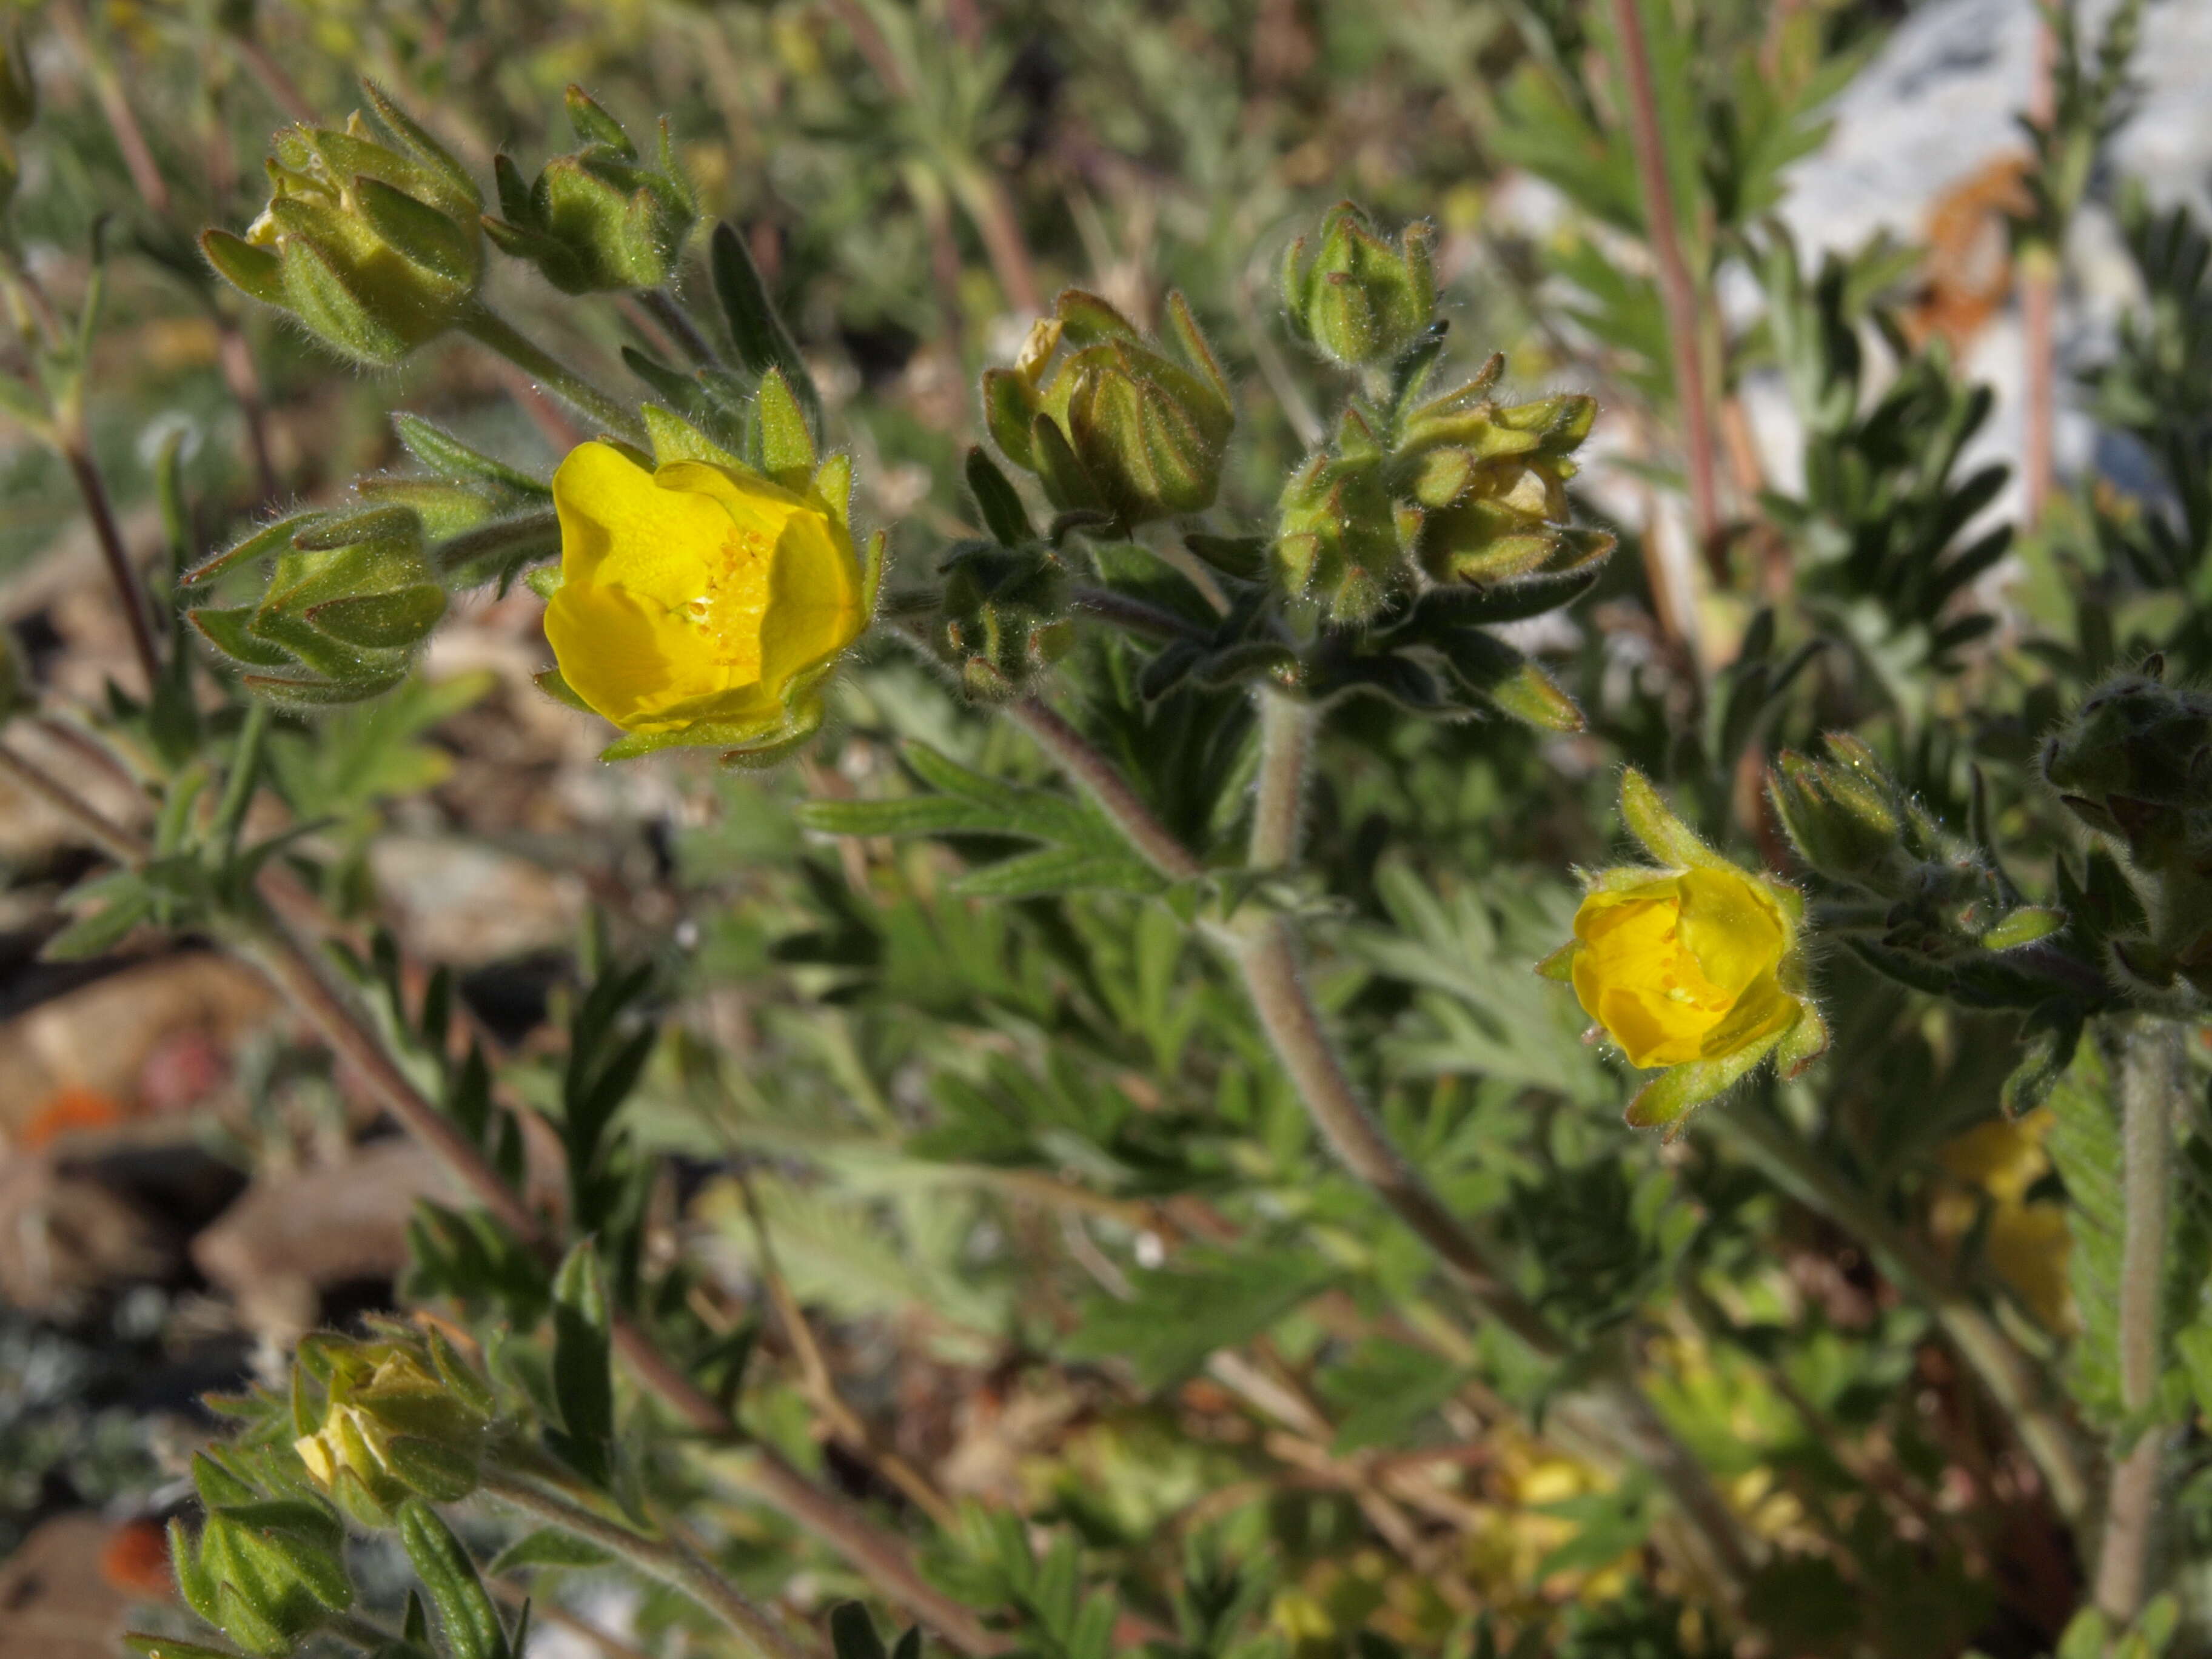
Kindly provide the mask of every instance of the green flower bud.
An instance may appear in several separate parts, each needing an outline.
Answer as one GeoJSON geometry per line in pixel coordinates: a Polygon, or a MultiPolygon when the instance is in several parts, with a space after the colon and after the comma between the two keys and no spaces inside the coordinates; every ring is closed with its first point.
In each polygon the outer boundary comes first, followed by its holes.
{"type": "Polygon", "coordinates": [[[1044,544],[1030,543],[1011,548],[992,542],[970,541],[958,544],[945,560],[944,640],[945,649],[970,695],[981,700],[1002,701],[1020,695],[1073,644],[1065,571],[1060,559],[1044,544]]]}
{"type": "Polygon", "coordinates": [[[675,161],[668,122],[660,122],[656,162],[646,166],[627,132],[577,86],[567,93],[568,113],[583,148],[548,162],[535,181],[526,185],[515,165],[503,155],[495,161],[495,179],[503,218],[486,218],[484,230],[504,252],[533,264],[556,288],[570,294],[653,288],[667,281],[698,215],[696,199],[675,161]]]}
{"type": "Polygon", "coordinates": [[[1148,520],[1202,510],[1214,501],[1234,415],[1227,383],[1180,294],[1169,297],[1170,331],[1181,361],[1173,361],[1103,299],[1069,289],[1057,301],[1054,316],[1035,325],[1013,368],[989,370],[983,376],[985,413],[994,440],[1010,462],[1037,476],[1053,505],[1063,511],[1102,511],[1124,530],[1148,520]]]}
{"type": "Polygon", "coordinates": [[[356,112],[343,131],[297,126],[277,134],[267,167],[273,191],[268,206],[242,239],[216,229],[203,234],[202,250],[218,272],[251,297],[291,312],[325,343],[356,362],[387,366],[465,320],[475,309],[483,272],[479,191],[461,165],[373,83],[363,81],[375,124],[356,112]]]}
{"type": "Polygon", "coordinates": [[[295,1403],[296,1425],[307,1429],[293,1443],[315,1484],[364,1525],[388,1526],[394,1511],[413,1497],[452,1503],[469,1495],[477,1486],[482,1450],[490,1428],[489,1392],[473,1375],[457,1376],[458,1356],[431,1352],[410,1340],[367,1342],[320,1341],[312,1364],[323,1371],[326,1401],[319,1421],[304,1398],[295,1403]]]}
{"type": "Polygon", "coordinates": [[[1277,535],[1273,545],[1277,578],[1285,592],[1315,604],[1334,623],[1356,623],[1370,619],[1412,580],[1411,550],[1419,538],[1422,519],[1419,510],[1394,500],[1380,456],[1340,453],[1316,454],[1291,477],[1279,499],[1277,535]]]}
{"type": "Polygon", "coordinates": [[[1430,327],[1437,301],[1431,252],[1433,231],[1425,222],[1409,225],[1396,245],[1376,233],[1370,219],[1354,204],[1346,201],[1331,209],[1322,221],[1316,248],[1309,258],[1307,240],[1302,236],[1288,248],[1280,276],[1280,292],[1293,330],[1341,365],[1354,366],[1395,361],[1430,327]]]}
{"type": "Polygon", "coordinates": [[[1577,562],[1609,551],[1613,538],[1602,532],[1570,529],[1565,484],[1578,471],[1571,455],[1588,437],[1595,413],[1595,399],[1578,394],[1564,394],[1504,408],[1480,397],[1470,401],[1465,388],[1417,411],[1406,422],[1398,465],[1407,492],[1425,509],[1418,557],[1431,578],[1441,582],[1491,583],[1528,574],[1564,557],[1577,562]]]}
{"type": "Polygon", "coordinates": [[[1902,823],[1885,793],[1847,766],[1821,763],[1794,752],[1784,751],[1769,776],[1769,795],[1789,837],[1809,866],[1833,881],[1866,883],[1875,879],[1901,854],[1902,823]]]}
{"type": "Polygon", "coordinates": [[[258,604],[233,608],[204,607],[185,611],[185,617],[218,653],[246,670],[242,681],[254,694],[294,709],[327,707],[366,700],[397,685],[446,610],[447,594],[428,556],[422,520],[411,507],[373,504],[348,513],[299,514],[267,527],[187,573],[185,585],[199,583],[233,566],[273,556],[271,575],[258,604]]]}

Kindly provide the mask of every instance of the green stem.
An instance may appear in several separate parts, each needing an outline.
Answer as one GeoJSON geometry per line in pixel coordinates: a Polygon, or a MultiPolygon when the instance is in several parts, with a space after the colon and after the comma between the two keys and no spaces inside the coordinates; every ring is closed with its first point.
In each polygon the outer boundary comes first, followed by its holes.
{"type": "Polygon", "coordinates": [[[640,306],[696,364],[705,367],[720,367],[720,358],[714,347],[680,303],[665,288],[641,289],[635,296],[640,306]]]}
{"type": "Polygon", "coordinates": [[[258,781],[264,749],[273,716],[270,705],[256,698],[248,704],[220,804],[211,829],[221,845],[226,864],[235,855],[240,834],[258,781]]]}
{"type": "Polygon", "coordinates": [[[482,1488],[489,1495],[545,1524],[597,1546],[649,1577],[680,1591],[717,1616],[764,1659],[803,1659],[803,1651],[777,1622],[739,1593],[695,1550],[678,1540],[650,1539],[606,1520],[568,1499],[496,1471],[487,1471],[482,1488]]]}
{"type": "Polygon", "coordinates": [[[1858,1239],[1887,1279],[1931,1315],[1994,1403],[2008,1419],[2049,1490],[2055,1509],[2070,1524],[2080,1522],[2087,1506],[2090,1486],[2069,1426],[2045,1402],[2032,1363],[1988,1314],[1957,1285],[1917,1241],[1891,1220],[1868,1194],[1844,1181],[1796,1135],[1765,1113],[1747,1108],[1710,1113],[1705,1121],[1781,1189],[1858,1239]]]}
{"type": "MultiPolygon", "coordinates": [[[[1572,1352],[1565,1337],[1495,1267],[1483,1245],[1406,1161],[1352,1084],[1306,989],[1294,928],[1280,915],[1254,914],[1216,930],[1216,939],[1236,964],[1276,1060],[1294,1085],[1312,1122],[1342,1165],[1370,1189],[1424,1242],[1476,1303],[1541,1358],[1564,1360],[1572,1352]]],[[[1664,1482],[1698,1535],[1708,1569],[1735,1600],[1753,1571],[1748,1546],[1723,1499],[1632,1380],[1629,1356],[1617,1351],[1613,1364],[1589,1390],[1587,1411],[1609,1443],[1664,1482]]],[[[1180,880],[1201,872],[1198,860],[1156,818],[1112,763],[1042,703],[1012,704],[1009,711],[1162,872],[1180,880]]],[[[1262,868],[1281,867],[1293,852],[1313,723],[1311,710],[1272,694],[1262,694],[1263,739],[1252,848],[1262,868]]]]}
{"type": "Polygon", "coordinates": [[[2186,1071],[2180,1028],[2171,1021],[2145,1018],[2123,1031],[2118,1073],[2122,1133],[2124,1237],[2118,1297],[2117,1342],[2121,1401],[2136,1434],[2135,1444],[2112,1468],[2094,1587],[2095,1606],[2111,1620],[2132,1624],[2143,1601],[2155,1528],[2164,1437],[2160,1425],[2143,1420],[2153,1406],[2161,1367],[2161,1314],[2172,1177],[2172,1108],[2185,1085],[2186,1071]]]}
{"type": "Polygon", "coordinates": [[[449,574],[495,554],[537,545],[550,555],[558,551],[559,523],[556,514],[550,507],[542,511],[500,520],[453,536],[436,546],[435,556],[440,570],[449,574]]]}
{"type": "Polygon", "coordinates": [[[1317,712],[1312,703],[1265,687],[1257,692],[1261,724],[1261,758],[1247,861],[1253,869],[1283,870],[1296,864],[1303,813],[1304,783],[1317,726],[1317,712]]]}
{"type": "Polygon", "coordinates": [[[639,446],[648,442],[647,431],[639,417],[627,407],[551,356],[489,308],[478,307],[460,325],[476,341],[515,364],[553,393],[614,435],[639,446]]]}

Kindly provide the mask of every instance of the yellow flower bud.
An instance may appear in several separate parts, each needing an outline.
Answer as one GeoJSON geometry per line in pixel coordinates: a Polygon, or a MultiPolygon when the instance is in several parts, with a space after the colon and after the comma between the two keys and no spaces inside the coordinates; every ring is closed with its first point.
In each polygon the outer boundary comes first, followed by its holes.
{"type": "Polygon", "coordinates": [[[1728,869],[1698,869],[1655,877],[1626,890],[1595,890],[1585,896],[1575,917],[1574,989],[1584,1010],[1620,1043],[1632,1065],[1646,1068],[1725,1056],[1771,1036],[1795,1018],[1796,1006],[1779,988],[1777,976],[1790,939],[1778,908],[1753,878],[1728,869]]]}
{"type": "Polygon", "coordinates": [[[611,444],[590,441],[572,451],[556,471],[552,488],[562,533],[561,583],[550,599],[544,625],[567,690],[592,710],[634,735],[696,733],[701,743],[735,744],[781,729],[793,691],[855,641],[866,623],[863,569],[848,528],[826,500],[798,494],[754,473],[702,460],[675,460],[650,470],[611,444]]]}

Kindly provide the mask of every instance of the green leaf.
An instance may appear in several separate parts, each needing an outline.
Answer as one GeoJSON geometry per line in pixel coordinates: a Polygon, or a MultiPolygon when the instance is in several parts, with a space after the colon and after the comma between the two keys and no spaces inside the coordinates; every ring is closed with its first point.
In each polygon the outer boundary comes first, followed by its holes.
{"type": "Polygon", "coordinates": [[[613,1559],[600,1547],[556,1528],[543,1528],[532,1532],[506,1547],[490,1565],[489,1571],[495,1577],[526,1569],[588,1569],[605,1565],[613,1559]]]}
{"type": "Polygon", "coordinates": [[[1109,888],[1145,893],[1158,892],[1167,884],[1087,802],[1052,792],[1012,785],[960,765],[927,744],[911,741],[902,751],[911,769],[940,793],[895,799],[809,801],[798,812],[804,826],[825,833],[858,836],[969,835],[1028,840],[1044,843],[1047,850],[981,867],[962,878],[963,892],[1005,897],[1085,889],[1109,888]]]}
{"type": "Polygon", "coordinates": [[[844,1601],[831,1609],[830,1623],[835,1659],[886,1659],[886,1651],[865,1606],[858,1601],[844,1601]]]}
{"type": "Polygon", "coordinates": [[[418,1499],[410,1499],[398,1510],[398,1532],[406,1553],[437,1612],[445,1642],[453,1659],[510,1659],[507,1640],[494,1605],[467,1551],[433,1510],[418,1499]]]}
{"type": "Polygon", "coordinates": [[[987,529],[1002,546],[1012,548],[1036,538],[1026,508],[1011,481],[980,447],[971,447],[967,453],[964,466],[966,482],[987,529]]]}
{"type": "Polygon", "coordinates": [[[612,1479],[611,1447],[614,1425],[610,1311],[594,1241],[587,1237],[573,1247],[563,1261],[554,1282],[554,1323],[553,1388],[562,1427],[545,1431],[548,1444],[581,1474],[603,1486],[612,1479]]]}
{"type": "Polygon", "coordinates": [[[1126,1362],[1146,1389],[1161,1390],[1196,1371],[1212,1352],[1247,1343],[1331,1281],[1335,1270],[1319,1258],[1288,1247],[1240,1256],[1209,1248],[1185,1251],[1167,1266],[1134,1276],[1131,1300],[1095,1298],[1085,1306],[1083,1323],[1063,1346],[1071,1358],[1126,1362]]]}
{"type": "Polygon", "coordinates": [[[781,369],[813,431],[820,431],[820,398],[794,341],[769,297],[745,241],[727,222],[717,222],[709,241],[709,265],[714,289],[724,310],[740,361],[750,373],[763,379],[773,369],[781,369]]]}
{"type": "Polygon", "coordinates": [[[1464,1377],[1464,1371],[1428,1350],[1377,1337],[1363,1342],[1343,1363],[1324,1370],[1318,1381],[1322,1394],[1341,1411],[1332,1452],[1340,1457],[1369,1447],[1406,1443],[1421,1420],[1454,1395],[1464,1377]]]}

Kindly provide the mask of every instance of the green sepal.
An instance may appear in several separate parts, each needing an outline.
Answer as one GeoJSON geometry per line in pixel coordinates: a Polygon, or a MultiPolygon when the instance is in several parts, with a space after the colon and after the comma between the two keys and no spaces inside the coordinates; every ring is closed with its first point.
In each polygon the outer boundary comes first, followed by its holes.
{"type": "Polygon", "coordinates": [[[538,566],[526,572],[522,578],[524,584],[540,599],[550,602],[562,585],[562,574],[559,564],[538,566]]]}
{"type": "Polygon", "coordinates": [[[228,231],[211,228],[202,232],[199,246],[210,265],[225,280],[255,301],[279,307],[287,307],[289,301],[283,278],[283,262],[276,253],[256,246],[228,231]]]}
{"type": "Polygon", "coordinates": [[[448,432],[418,416],[401,411],[392,417],[395,436],[415,459],[434,473],[449,479],[477,482],[539,497],[550,496],[550,484],[473,448],[448,432]]]}
{"type": "Polygon", "coordinates": [[[399,1507],[398,1519],[402,1544],[438,1613],[445,1641],[454,1659],[508,1659],[507,1643],[495,1607],[469,1553],[434,1511],[419,1499],[411,1499],[399,1507]]]}
{"type": "Polygon", "coordinates": [[[1735,866],[1713,850],[1671,811],[1657,791],[1638,769],[1632,766],[1624,769],[1620,793],[1621,811],[1631,833],[1659,865],[1676,869],[1697,867],[1735,870],[1735,866]]]}
{"type": "Polygon", "coordinates": [[[1796,1078],[1823,1055],[1830,1045],[1830,1034],[1826,1021],[1816,1006],[1808,1001],[1802,1003],[1797,1021],[1784,1033],[1774,1054],[1779,1073],[1785,1079],[1796,1078]]]}
{"type": "Polygon", "coordinates": [[[854,483],[854,468],[851,455],[839,451],[824,458],[814,473],[808,493],[823,506],[833,520],[849,535],[851,529],[850,514],[854,483]]]}
{"type": "Polygon", "coordinates": [[[765,769],[781,763],[817,736],[826,715],[823,702],[817,695],[797,699],[788,711],[787,724],[774,738],[726,750],[719,758],[720,765],[737,769],[765,769]]]}
{"type": "Polygon", "coordinates": [[[126,1649],[144,1659],[241,1659],[235,1650],[183,1640],[176,1638],[127,1631],[120,1638],[126,1649]]]}
{"type": "Polygon", "coordinates": [[[327,515],[319,511],[289,515],[252,532],[227,549],[221,550],[186,570],[178,578],[181,586],[192,586],[204,581],[237,563],[250,562],[292,547],[294,536],[319,523],[327,515]]]}
{"type": "Polygon", "coordinates": [[[413,646],[427,637],[447,611],[447,597],[444,589],[434,584],[419,584],[390,592],[355,596],[308,606],[302,614],[315,628],[345,644],[371,648],[398,649],[413,646]]]}
{"type": "Polygon", "coordinates": [[[1729,1055],[1674,1066],[1644,1087],[1628,1105],[1624,1120],[1632,1128],[1662,1128],[1669,1143],[1680,1136],[1692,1109],[1719,1096],[1775,1053],[1782,1040],[1779,1033],[1729,1055]]]}
{"type": "Polygon", "coordinates": [[[1014,371],[1003,368],[987,369],[981,379],[985,423],[994,441],[1008,461],[1026,471],[1037,470],[1031,429],[1040,413],[1036,392],[1027,380],[1014,371]]]}
{"type": "Polygon", "coordinates": [[[532,676],[533,682],[540,690],[555,701],[580,712],[588,714],[597,714],[568,683],[556,666],[532,676]]]}
{"type": "Polygon", "coordinates": [[[741,458],[721,447],[686,418],[654,404],[646,404],[640,410],[654,451],[647,469],[685,460],[700,461],[728,468],[750,477],[757,475],[741,458]]]}
{"type": "Polygon", "coordinates": [[[2009,913],[1982,935],[1978,942],[1984,950],[2003,951],[2035,942],[2063,930],[2069,919],[2064,911],[2049,907],[2023,906],[2009,913]]]}
{"type": "Polygon", "coordinates": [[[1535,964],[1534,971],[1540,976],[1557,982],[1571,983],[1574,959],[1580,948],[1580,941],[1571,940],[1535,964]]]}
{"type": "Polygon", "coordinates": [[[871,534],[863,544],[860,590],[861,612],[864,617],[872,617],[876,611],[883,580],[887,568],[889,538],[887,531],[878,529],[871,534]]]}
{"type": "Polygon", "coordinates": [[[805,491],[817,463],[816,449],[805,413],[780,368],[771,368],[761,381],[757,403],[763,470],[774,480],[797,493],[805,491]]]}
{"type": "Polygon", "coordinates": [[[1533,661],[1523,661],[1514,672],[1484,688],[1484,694],[1498,709],[1540,729],[1562,732],[1577,732],[1586,729],[1587,721],[1578,704],[1549,674],[1533,661]]]}

